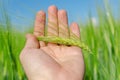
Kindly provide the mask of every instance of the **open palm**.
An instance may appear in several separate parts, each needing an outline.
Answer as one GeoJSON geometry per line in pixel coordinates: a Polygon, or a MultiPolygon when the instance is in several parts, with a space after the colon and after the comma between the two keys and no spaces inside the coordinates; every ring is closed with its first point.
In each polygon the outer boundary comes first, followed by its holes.
{"type": "MultiPolygon", "coordinates": [[[[36,37],[40,36],[44,36],[45,23],[46,17],[45,13],[43,11],[39,11],[36,17],[34,30],[34,34],[28,34],[27,37],[26,45],[25,46],[21,53],[20,58],[22,64],[27,76],[29,80],[82,80],[84,75],[84,62],[81,50],[80,48],[73,46],[68,46],[56,44],[51,43],[47,43],[40,41],[38,41],[36,37]]],[[[69,38],[70,36],[70,34],[68,30],[68,25],[67,14],[65,10],[59,10],[59,12],[55,6],[50,6],[48,10],[48,32],[47,36],[57,36],[65,38],[69,38]],[[64,32],[63,30],[64,28],[64,32]]],[[[75,35],[79,37],[80,35],[80,33],[78,25],[76,23],[72,23],[70,27],[70,29],[75,35]]]]}

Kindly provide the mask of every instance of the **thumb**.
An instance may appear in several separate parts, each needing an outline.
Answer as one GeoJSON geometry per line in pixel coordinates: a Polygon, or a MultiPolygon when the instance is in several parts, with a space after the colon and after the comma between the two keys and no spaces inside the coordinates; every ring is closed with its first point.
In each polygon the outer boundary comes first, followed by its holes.
{"type": "Polygon", "coordinates": [[[26,37],[27,41],[26,42],[25,48],[39,48],[40,47],[39,42],[35,36],[31,34],[27,34],[26,37]]]}

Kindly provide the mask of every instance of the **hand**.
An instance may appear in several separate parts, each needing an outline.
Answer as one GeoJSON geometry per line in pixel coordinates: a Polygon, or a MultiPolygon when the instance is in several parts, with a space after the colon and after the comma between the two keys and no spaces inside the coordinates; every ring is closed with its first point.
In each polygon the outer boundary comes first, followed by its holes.
{"type": "MultiPolygon", "coordinates": [[[[84,76],[84,62],[82,53],[80,48],[73,46],[58,45],[56,44],[51,43],[45,44],[45,42],[39,41],[38,41],[36,37],[39,36],[44,36],[45,22],[46,16],[44,12],[43,11],[39,11],[36,16],[34,31],[34,34],[28,34],[26,44],[20,55],[20,58],[22,65],[29,80],[82,80],[84,76]]],[[[57,36],[70,38],[70,35],[68,31],[68,25],[67,14],[65,10],[59,10],[59,12],[55,6],[50,6],[48,10],[48,36],[57,36]],[[62,34],[62,29],[64,29],[63,33],[62,34]],[[52,25],[53,24],[55,25],[52,25]]],[[[70,27],[70,30],[79,37],[80,35],[79,27],[78,27],[77,23],[72,23],[70,27]]]]}

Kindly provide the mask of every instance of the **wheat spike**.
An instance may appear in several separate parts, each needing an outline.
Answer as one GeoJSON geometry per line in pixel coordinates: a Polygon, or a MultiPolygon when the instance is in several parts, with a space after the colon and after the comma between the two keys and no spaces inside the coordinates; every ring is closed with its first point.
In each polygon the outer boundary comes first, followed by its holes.
{"type": "Polygon", "coordinates": [[[84,44],[84,43],[79,40],[77,40],[70,38],[64,38],[58,37],[44,36],[39,36],[38,39],[39,40],[41,41],[54,43],[58,44],[62,44],[67,45],[76,46],[89,52],[92,53],[92,52],[88,47],[88,46],[84,44]]]}

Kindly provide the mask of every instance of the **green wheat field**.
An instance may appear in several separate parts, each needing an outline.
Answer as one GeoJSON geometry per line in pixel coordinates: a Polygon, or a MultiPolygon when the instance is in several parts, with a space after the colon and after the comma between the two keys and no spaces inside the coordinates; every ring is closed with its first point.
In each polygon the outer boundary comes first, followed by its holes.
{"type": "MultiPolygon", "coordinates": [[[[89,18],[88,19],[86,23],[84,25],[81,21],[79,24],[80,24],[81,36],[82,41],[93,51],[94,51],[94,56],[92,55],[88,52],[84,50],[83,51],[84,58],[85,60],[85,64],[86,70],[84,80],[120,80],[120,15],[117,19],[113,16],[113,12],[110,5],[107,3],[105,3],[105,9],[101,9],[103,8],[99,6],[96,6],[96,10],[98,15],[98,22],[99,22],[97,26],[92,22],[91,17],[91,13],[88,13],[89,18]]],[[[25,31],[24,32],[17,29],[14,26],[11,22],[10,18],[5,8],[6,7],[0,6],[0,14],[2,15],[0,19],[0,80],[27,80],[27,79],[20,63],[19,56],[20,53],[25,43],[25,34],[32,31],[32,28],[25,31]]],[[[32,26],[33,28],[32,24],[30,27],[32,26]]]]}

